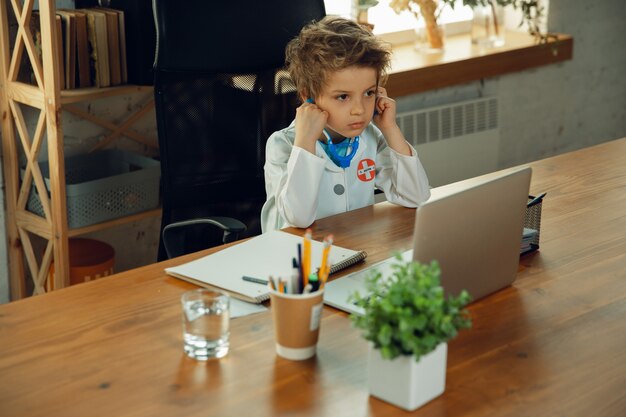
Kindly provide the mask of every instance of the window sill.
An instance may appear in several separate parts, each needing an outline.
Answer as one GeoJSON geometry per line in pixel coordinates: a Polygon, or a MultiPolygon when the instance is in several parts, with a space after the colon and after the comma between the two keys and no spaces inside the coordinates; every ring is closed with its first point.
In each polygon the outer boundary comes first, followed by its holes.
{"type": "Polygon", "coordinates": [[[437,54],[424,54],[415,50],[412,43],[393,46],[392,67],[386,87],[391,97],[399,97],[450,86],[536,67],[561,62],[572,59],[573,39],[570,35],[558,34],[556,39],[543,44],[537,44],[533,37],[525,33],[507,31],[504,46],[487,50],[472,46],[469,34],[458,35],[447,37],[445,51],[437,54]]]}

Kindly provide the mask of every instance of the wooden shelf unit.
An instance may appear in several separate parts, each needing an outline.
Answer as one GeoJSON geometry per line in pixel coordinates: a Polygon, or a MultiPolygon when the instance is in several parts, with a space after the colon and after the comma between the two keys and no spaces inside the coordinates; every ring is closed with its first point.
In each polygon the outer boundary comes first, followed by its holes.
{"type": "Polygon", "coordinates": [[[122,135],[152,147],[158,147],[156,139],[148,138],[128,129],[137,121],[155,107],[152,97],[137,111],[121,122],[113,123],[82,111],[71,104],[129,94],[153,91],[151,87],[125,85],[107,88],[91,88],[60,90],[60,69],[56,60],[58,48],[54,22],[56,11],[55,0],[39,0],[42,59],[38,57],[30,28],[30,22],[34,0],[14,1],[0,0],[0,21],[2,29],[0,47],[0,99],[2,111],[2,144],[5,191],[11,300],[26,297],[26,266],[33,280],[35,295],[45,291],[50,263],[55,262],[54,289],[69,286],[69,265],[68,238],[148,217],[161,215],[159,209],[72,230],[68,229],[66,204],[64,153],[62,118],[63,109],[112,131],[91,150],[104,147],[122,135]],[[45,198],[48,194],[38,163],[44,134],[47,139],[47,158],[50,168],[50,198],[45,198]],[[39,194],[45,215],[41,217],[26,210],[27,198],[33,183],[39,194]],[[27,54],[37,85],[32,85],[17,81],[23,54],[27,54]],[[22,104],[40,110],[35,130],[31,137],[21,108],[22,104]],[[15,45],[9,45],[8,8],[11,7],[18,23],[15,45]],[[36,235],[47,241],[42,256],[36,256],[32,235],[36,235]],[[20,181],[20,152],[24,153],[26,160],[23,177],[20,181]]]}

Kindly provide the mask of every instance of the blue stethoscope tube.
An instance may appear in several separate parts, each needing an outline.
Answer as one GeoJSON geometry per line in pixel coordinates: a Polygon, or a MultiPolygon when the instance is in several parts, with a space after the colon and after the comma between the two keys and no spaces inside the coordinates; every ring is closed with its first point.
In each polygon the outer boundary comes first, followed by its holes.
{"type": "Polygon", "coordinates": [[[358,149],[359,145],[360,137],[356,136],[347,140],[351,140],[348,149],[348,151],[345,156],[338,155],[335,145],[332,141],[332,139],[326,129],[323,129],[323,132],[327,139],[328,151],[330,157],[334,161],[342,168],[346,168],[350,166],[351,161],[354,157],[358,149]]]}

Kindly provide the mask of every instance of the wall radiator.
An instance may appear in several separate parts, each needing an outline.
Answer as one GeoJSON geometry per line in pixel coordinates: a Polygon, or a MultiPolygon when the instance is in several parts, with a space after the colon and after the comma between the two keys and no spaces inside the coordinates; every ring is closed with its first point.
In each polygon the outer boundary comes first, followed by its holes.
{"type": "Polygon", "coordinates": [[[430,185],[435,187],[498,170],[499,126],[497,97],[476,99],[397,114],[397,121],[406,138],[416,149],[428,176],[430,185]]]}

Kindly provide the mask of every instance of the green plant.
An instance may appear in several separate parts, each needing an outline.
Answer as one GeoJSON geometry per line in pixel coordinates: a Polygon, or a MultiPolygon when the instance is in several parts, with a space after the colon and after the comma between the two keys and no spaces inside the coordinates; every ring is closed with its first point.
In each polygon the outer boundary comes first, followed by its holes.
{"type": "Polygon", "coordinates": [[[427,265],[417,262],[403,261],[401,255],[396,255],[392,268],[391,277],[383,277],[379,271],[374,271],[368,276],[366,286],[370,296],[365,298],[357,292],[350,297],[356,304],[364,309],[364,315],[350,315],[355,327],[362,329],[364,338],[373,343],[373,347],[380,350],[382,358],[391,359],[401,355],[413,355],[416,361],[422,356],[432,351],[441,343],[456,337],[458,330],[472,326],[467,311],[462,308],[470,301],[470,295],[464,290],[458,297],[450,296],[446,299],[440,283],[440,268],[436,260],[427,265]]]}
{"type": "MultiPolygon", "coordinates": [[[[505,7],[508,6],[521,10],[523,17],[520,26],[527,24],[529,33],[544,42],[553,35],[541,33],[540,25],[545,15],[545,9],[541,4],[541,0],[462,0],[463,6],[470,6],[472,9],[480,6],[491,7],[492,9],[497,5],[505,7]]],[[[428,17],[423,15],[431,13],[430,9],[434,10],[435,20],[438,16],[445,5],[455,8],[456,0],[391,0],[390,7],[397,13],[406,10],[411,11],[417,18],[421,15],[428,19],[428,17]]]]}

